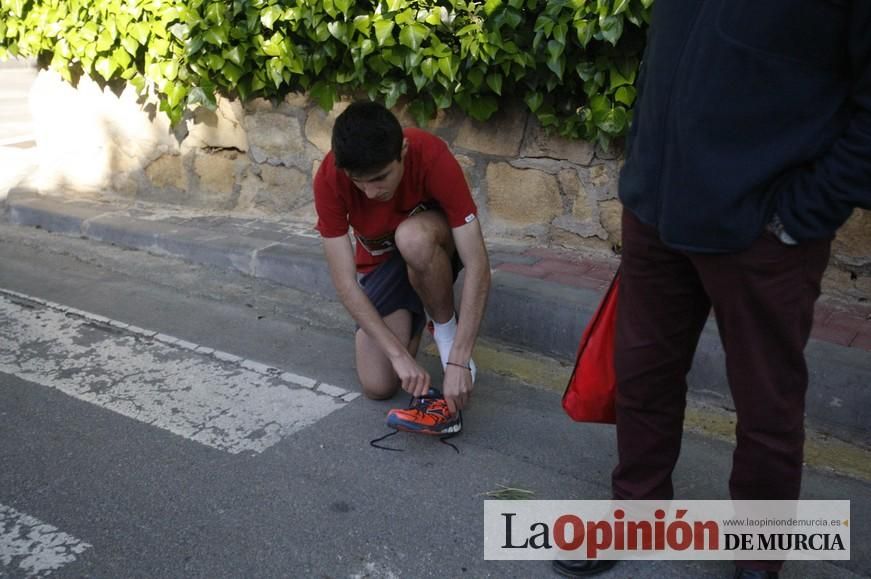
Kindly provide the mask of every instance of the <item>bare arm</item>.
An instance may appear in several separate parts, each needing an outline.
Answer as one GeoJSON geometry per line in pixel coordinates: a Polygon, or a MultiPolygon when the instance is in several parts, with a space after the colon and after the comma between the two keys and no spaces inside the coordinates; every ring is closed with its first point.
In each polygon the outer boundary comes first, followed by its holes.
{"type": "Polygon", "coordinates": [[[416,396],[422,396],[430,388],[430,377],[424,369],[420,367],[405,347],[387,326],[357,282],[353,250],[348,236],[331,238],[323,238],[323,244],[332,280],[340,300],[357,323],[379,346],[389,359],[402,384],[403,389],[416,396]]]}
{"type": "Polygon", "coordinates": [[[453,364],[446,366],[443,388],[445,397],[452,412],[457,409],[462,409],[467,401],[473,387],[470,372],[454,365],[468,366],[486,306],[490,285],[490,265],[479,223],[475,220],[451,230],[457,251],[464,264],[465,272],[458,323],[457,334],[448,360],[453,364]]]}

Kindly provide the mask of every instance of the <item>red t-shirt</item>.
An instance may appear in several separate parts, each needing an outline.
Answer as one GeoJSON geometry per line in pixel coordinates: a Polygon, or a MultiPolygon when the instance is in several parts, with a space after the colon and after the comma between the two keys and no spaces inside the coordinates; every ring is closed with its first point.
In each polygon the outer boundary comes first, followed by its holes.
{"type": "Polygon", "coordinates": [[[392,242],[393,234],[398,226],[418,204],[435,201],[445,213],[450,227],[458,227],[475,219],[477,210],[460,166],[444,141],[434,135],[418,129],[408,128],[403,131],[409,145],[404,160],[404,173],[394,196],[386,202],[369,200],[343,171],[335,167],[333,153],[327,153],[314,179],[314,198],[318,218],[317,229],[323,237],[329,238],[347,235],[349,225],[353,227],[356,240],[356,263],[358,272],[366,273],[390,257],[395,248],[392,242]]]}

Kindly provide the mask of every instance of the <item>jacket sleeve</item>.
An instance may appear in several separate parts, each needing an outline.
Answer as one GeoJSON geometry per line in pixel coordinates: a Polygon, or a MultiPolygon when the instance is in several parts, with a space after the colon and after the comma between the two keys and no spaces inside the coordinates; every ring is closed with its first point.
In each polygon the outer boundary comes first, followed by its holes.
{"type": "Polygon", "coordinates": [[[853,0],[851,9],[850,32],[847,40],[852,78],[852,88],[847,106],[851,111],[849,122],[845,130],[828,152],[814,163],[790,173],[776,184],[777,210],[786,231],[799,241],[832,236],[850,216],[855,207],[871,209],[871,3],[867,0],[853,0]]]}

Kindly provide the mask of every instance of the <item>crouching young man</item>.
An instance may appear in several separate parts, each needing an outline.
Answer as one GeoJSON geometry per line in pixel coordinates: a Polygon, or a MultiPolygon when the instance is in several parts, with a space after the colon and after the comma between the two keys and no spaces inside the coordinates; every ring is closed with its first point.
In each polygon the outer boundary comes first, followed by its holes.
{"type": "Polygon", "coordinates": [[[351,104],[336,120],[332,135],[332,149],[325,157],[314,180],[314,199],[325,253],[338,296],[358,324],[355,343],[357,372],[364,394],[373,400],[393,397],[400,387],[418,399],[409,411],[391,417],[394,427],[428,433],[457,432],[460,427],[460,411],[467,403],[472,390],[476,371],[471,357],[490,288],[489,264],[475,205],[458,162],[441,139],[422,130],[410,128],[403,130],[393,113],[378,103],[359,101],[351,104]],[[433,322],[433,334],[445,373],[440,389],[434,387],[430,375],[416,362],[416,355],[428,314],[433,322]],[[461,268],[466,268],[460,310],[456,311],[452,287],[461,268]],[[354,231],[356,250],[348,235],[349,225],[354,231]]]}

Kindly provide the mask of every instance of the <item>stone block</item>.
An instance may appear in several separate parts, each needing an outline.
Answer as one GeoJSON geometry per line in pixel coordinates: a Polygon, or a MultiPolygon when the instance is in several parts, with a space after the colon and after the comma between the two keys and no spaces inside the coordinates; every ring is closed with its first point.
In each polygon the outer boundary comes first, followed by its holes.
{"type": "Polygon", "coordinates": [[[622,232],[622,205],[619,200],[613,199],[604,201],[599,204],[599,215],[601,224],[608,233],[609,239],[612,243],[620,243],[622,232]]]}
{"type": "Polygon", "coordinates": [[[529,124],[521,153],[525,157],[546,157],[559,160],[565,160],[582,165],[589,165],[593,160],[595,153],[594,145],[585,141],[568,139],[557,135],[548,135],[536,120],[532,120],[529,124]]]}
{"type": "Polygon", "coordinates": [[[227,198],[233,194],[236,182],[236,177],[239,172],[240,165],[247,163],[247,159],[242,158],[234,152],[204,153],[200,152],[194,158],[193,169],[198,181],[198,190],[210,197],[215,194],[214,200],[217,205],[224,206],[227,198]]]}
{"type": "Polygon", "coordinates": [[[581,181],[589,197],[596,200],[615,199],[617,196],[617,191],[619,172],[617,161],[603,161],[589,167],[580,167],[578,171],[581,181]]]}
{"type": "Polygon", "coordinates": [[[253,159],[259,163],[294,165],[304,155],[305,145],[300,124],[296,118],[273,112],[252,113],[246,119],[250,152],[253,159]]]}
{"type": "Polygon", "coordinates": [[[854,286],[854,281],[850,272],[834,265],[830,265],[825,272],[822,281],[822,287],[825,293],[834,294],[842,293],[843,294],[850,294],[854,286]]]}
{"type": "Polygon", "coordinates": [[[217,109],[213,111],[205,107],[198,107],[194,112],[192,118],[186,120],[188,135],[183,144],[187,149],[196,148],[218,148],[235,149],[243,152],[248,150],[248,139],[244,127],[244,110],[242,104],[237,100],[231,100],[219,97],[217,109]]]}
{"type": "Polygon", "coordinates": [[[155,187],[164,188],[172,188],[180,190],[187,190],[187,178],[181,155],[173,154],[161,156],[145,168],[145,173],[148,179],[155,187]]]}
{"type": "Polygon", "coordinates": [[[862,266],[871,264],[871,211],[856,209],[850,218],[840,229],[833,244],[832,251],[838,261],[854,266],[862,266]]]}
{"type": "Polygon", "coordinates": [[[299,109],[305,109],[311,102],[306,93],[293,92],[286,95],[284,99],[284,103],[288,106],[292,108],[299,109]]]}
{"type": "Polygon", "coordinates": [[[559,227],[554,227],[550,237],[550,242],[552,246],[568,249],[579,253],[588,254],[592,252],[603,254],[613,255],[612,244],[592,234],[585,234],[566,229],[559,227]]]}
{"type": "Polygon", "coordinates": [[[561,170],[558,175],[559,181],[563,191],[571,202],[571,216],[578,221],[590,221],[592,218],[592,206],[585,188],[576,171],[572,170],[561,170]]]}
{"type": "Polygon", "coordinates": [[[533,169],[516,169],[507,163],[499,162],[488,165],[486,173],[489,212],[493,216],[519,226],[548,223],[563,212],[557,180],[555,176],[533,169]]]}
{"type": "Polygon", "coordinates": [[[307,117],[305,125],[305,137],[323,153],[325,154],[331,150],[331,141],[332,129],[336,119],[347,107],[351,102],[346,100],[336,103],[328,114],[318,107],[311,109],[307,117]]]}
{"type": "Polygon", "coordinates": [[[242,182],[239,199],[235,209],[245,211],[257,211],[272,215],[284,214],[302,205],[311,198],[308,183],[308,176],[297,169],[278,166],[260,165],[255,172],[251,167],[242,182]]]}
{"type": "Polygon", "coordinates": [[[455,146],[485,154],[510,157],[518,156],[523,138],[527,117],[527,113],[519,107],[510,107],[496,113],[492,118],[485,122],[474,121],[470,118],[466,118],[460,127],[458,135],[454,142],[455,146]]]}

